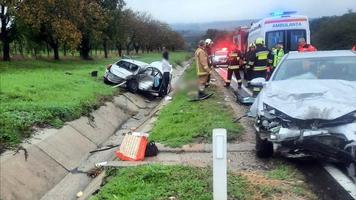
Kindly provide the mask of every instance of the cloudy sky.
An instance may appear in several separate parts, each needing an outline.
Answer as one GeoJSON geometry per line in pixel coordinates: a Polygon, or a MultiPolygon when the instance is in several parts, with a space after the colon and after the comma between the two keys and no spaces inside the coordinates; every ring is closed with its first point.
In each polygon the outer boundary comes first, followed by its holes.
{"type": "Polygon", "coordinates": [[[339,15],[347,12],[348,9],[352,9],[356,12],[356,0],[126,0],[127,6],[137,11],[145,11],[150,13],[155,18],[170,23],[210,22],[212,21],[252,19],[261,18],[267,16],[270,12],[282,10],[296,11],[300,14],[306,15],[310,17],[315,17],[335,15],[339,15]]]}

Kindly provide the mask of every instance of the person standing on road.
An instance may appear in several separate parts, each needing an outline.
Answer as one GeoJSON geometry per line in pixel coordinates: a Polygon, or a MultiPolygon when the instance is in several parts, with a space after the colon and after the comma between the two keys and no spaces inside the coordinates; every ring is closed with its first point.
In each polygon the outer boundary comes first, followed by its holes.
{"type": "Polygon", "coordinates": [[[168,93],[168,89],[170,82],[171,73],[172,67],[169,62],[169,55],[168,51],[164,51],[163,53],[162,66],[163,75],[162,86],[162,91],[161,89],[162,96],[166,96],[168,93]]]}
{"type": "Polygon", "coordinates": [[[231,81],[233,74],[234,74],[238,84],[238,89],[241,89],[242,81],[240,74],[241,58],[241,52],[238,48],[237,45],[234,50],[231,51],[228,57],[228,68],[227,79],[225,85],[225,87],[229,87],[231,83],[231,81]]]}
{"type": "Polygon", "coordinates": [[[269,74],[272,63],[272,54],[270,50],[266,47],[264,46],[264,42],[263,38],[257,38],[255,42],[256,46],[256,50],[252,53],[250,62],[248,63],[252,66],[252,79],[255,78],[261,77],[267,79],[269,74]]]}
{"type": "Polygon", "coordinates": [[[285,53],[284,52],[283,45],[282,43],[278,43],[276,47],[273,52],[273,66],[272,70],[271,74],[272,73],[279,63],[283,57],[285,53]]]}
{"type": "Polygon", "coordinates": [[[211,69],[209,68],[208,61],[208,56],[205,49],[205,42],[206,41],[203,40],[199,41],[199,45],[195,53],[196,66],[198,78],[198,98],[202,98],[206,96],[206,95],[204,92],[206,83],[207,83],[209,75],[211,74],[211,69]]]}
{"type": "Polygon", "coordinates": [[[245,66],[244,67],[244,78],[247,82],[248,81],[252,80],[252,66],[253,68],[252,56],[255,50],[255,44],[253,43],[252,42],[249,46],[249,48],[244,57],[245,66]]]}
{"type": "MultiPolygon", "coordinates": [[[[210,39],[206,39],[205,42],[205,49],[208,56],[208,65],[211,70],[212,68],[212,49],[213,41],[210,39]]],[[[205,86],[208,87],[209,87],[211,78],[210,74],[209,74],[207,82],[205,86]]]]}
{"type": "Polygon", "coordinates": [[[307,44],[305,38],[299,38],[298,41],[298,51],[300,52],[304,52],[317,51],[317,47],[316,49],[313,45],[310,44],[307,44]]]}

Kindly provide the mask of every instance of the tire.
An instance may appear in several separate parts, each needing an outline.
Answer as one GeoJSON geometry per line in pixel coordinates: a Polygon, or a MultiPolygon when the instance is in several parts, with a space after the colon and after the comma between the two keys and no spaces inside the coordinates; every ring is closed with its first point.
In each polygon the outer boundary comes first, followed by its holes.
{"type": "Polygon", "coordinates": [[[258,133],[256,133],[256,156],[260,158],[269,158],[273,156],[273,146],[272,142],[271,142],[266,139],[261,139],[258,133]]]}
{"type": "Polygon", "coordinates": [[[132,93],[137,93],[138,89],[138,84],[137,80],[133,79],[131,79],[127,81],[127,87],[128,91],[130,91],[132,93]]]}

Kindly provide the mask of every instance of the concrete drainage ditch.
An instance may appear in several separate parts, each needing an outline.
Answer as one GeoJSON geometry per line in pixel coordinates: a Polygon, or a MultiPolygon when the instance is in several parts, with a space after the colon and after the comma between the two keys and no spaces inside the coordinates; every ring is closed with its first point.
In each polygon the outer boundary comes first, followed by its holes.
{"type": "MultiPolygon", "coordinates": [[[[91,154],[89,152],[102,147],[120,144],[125,133],[129,132],[131,128],[138,128],[141,132],[146,130],[140,130],[141,125],[147,123],[160,108],[165,104],[164,100],[148,101],[141,96],[129,93],[125,93],[114,98],[113,102],[108,102],[97,110],[92,113],[93,119],[87,117],[83,117],[68,123],[60,129],[46,129],[37,133],[27,142],[22,145],[27,151],[27,156],[21,151],[17,153],[10,151],[3,153],[0,158],[0,199],[6,200],[19,199],[27,200],[28,199],[76,199],[77,192],[82,191],[89,185],[92,180],[86,173],[95,167],[95,163],[111,160],[114,158],[114,152],[117,148],[91,154]]],[[[186,62],[183,67],[178,67],[174,70],[172,83],[175,84],[190,62],[186,62]]]]}

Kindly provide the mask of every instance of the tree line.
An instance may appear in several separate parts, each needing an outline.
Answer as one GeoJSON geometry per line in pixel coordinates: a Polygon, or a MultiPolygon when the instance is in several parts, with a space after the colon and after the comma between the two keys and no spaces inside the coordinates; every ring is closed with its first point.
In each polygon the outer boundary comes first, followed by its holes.
{"type": "Polygon", "coordinates": [[[22,55],[27,54],[36,55],[44,51],[53,52],[53,59],[59,60],[61,50],[64,54],[78,52],[83,59],[90,59],[90,52],[94,49],[100,49],[104,51],[105,57],[108,57],[108,51],[115,49],[121,57],[125,49],[128,55],[133,49],[137,54],[140,50],[143,52],[150,52],[156,50],[161,50],[164,46],[170,50],[183,49],[185,44],[183,39],[180,34],[172,30],[169,25],[160,21],[154,19],[147,13],[138,12],[125,8],[125,4],[124,0],[0,0],[0,6],[1,32],[0,36],[2,48],[3,60],[8,62],[10,58],[11,47],[22,55]]]}
{"type": "Polygon", "coordinates": [[[320,18],[311,20],[310,24],[311,34],[311,41],[318,49],[323,50],[347,49],[351,49],[352,45],[356,43],[356,13],[349,9],[349,12],[341,16],[337,16],[325,17],[320,18]]]}
{"type": "MultiPolygon", "coordinates": [[[[356,13],[349,9],[349,12],[341,16],[334,16],[324,17],[312,19],[310,21],[311,39],[311,43],[316,46],[320,50],[330,50],[351,49],[352,46],[356,44],[356,13]]],[[[233,32],[229,32],[225,30],[212,29],[208,29],[204,35],[199,39],[204,39],[209,38],[223,43],[227,41],[228,42],[232,42],[233,32]]]]}

